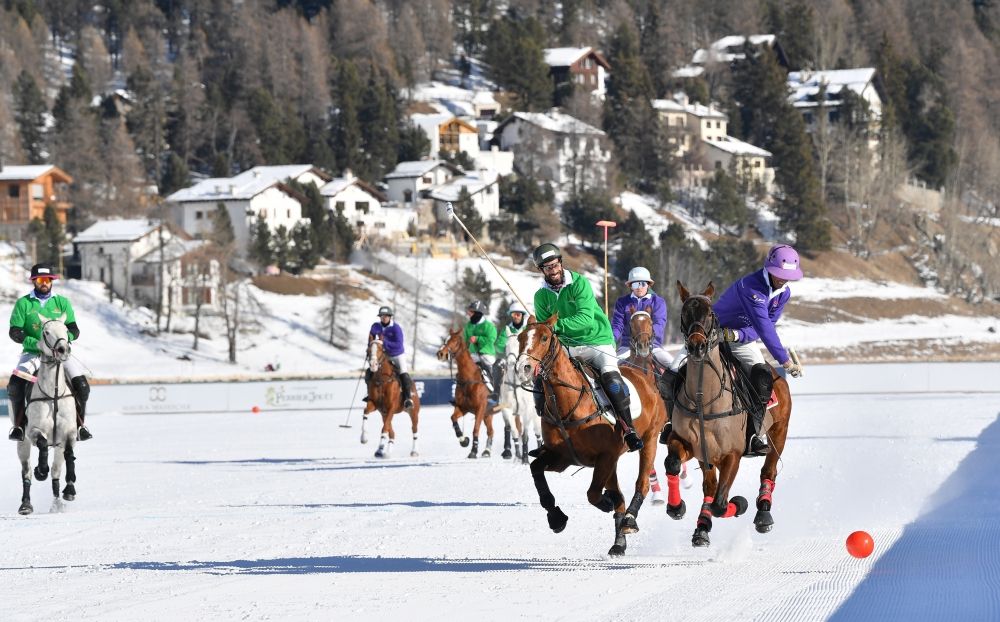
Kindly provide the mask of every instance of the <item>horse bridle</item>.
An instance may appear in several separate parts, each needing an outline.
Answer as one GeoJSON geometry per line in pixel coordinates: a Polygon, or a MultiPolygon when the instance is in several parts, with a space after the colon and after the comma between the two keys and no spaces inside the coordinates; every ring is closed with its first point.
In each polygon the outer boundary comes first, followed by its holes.
{"type": "MultiPolygon", "coordinates": [[[[379,366],[379,371],[373,371],[372,379],[374,386],[380,386],[391,379],[394,375],[391,367],[391,360],[385,352],[384,347],[384,343],[379,339],[373,339],[372,343],[379,342],[379,354],[376,360],[379,366]],[[380,371],[384,367],[388,367],[391,369],[387,374],[380,371]],[[380,376],[385,376],[385,378],[380,378],[380,376]]],[[[371,344],[369,344],[369,360],[370,354],[371,344]]]]}
{"type": "MultiPolygon", "coordinates": [[[[48,347],[49,351],[54,353],[60,342],[66,342],[68,347],[69,342],[67,338],[63,337],[58,337],[54,343],[50,343],[48,340],[48,335],[45,330],[45,326],[57,320],[48,320],[42,324],[41,333],[43,343],[48,347]]],[[[47,356],[48,357],[59,360],[55,354],[49,355],[42,353],[43,357],[47,356]]]]}
{"type": "MultiPolygon", "coordinates": [[[[638,337],[649,337],[650,347],[652,346],[653,332],[652,327],[648,330],[643,330],[637,334],[633,333],[630,341],[630,345],[633,351],[637,351],[638,347],[638,337]]],[[[643,310],[639,310],[632,314],[629,319],[629,327],[631,333],[631,323],[632,319],[641,314],[651,318],[650,312],[643,310]]]]}
{"type": "Polygon", "coordinates": [[[681,330],[685,335],[685,345],[687,349],[689,358],[696,360],[700,360],[692,356],[691,338],[697,335],[701,335],[707,343],[706,355],[719,344],[719,324],[718,319],[711,307],[711,300],[708,296],[700,295],[692,295],[686,300],[700,300],[705,302],[708,306],[708,325],[701,321],[696,321],[691,323],[687,327],[681,326],[681,330]]]}

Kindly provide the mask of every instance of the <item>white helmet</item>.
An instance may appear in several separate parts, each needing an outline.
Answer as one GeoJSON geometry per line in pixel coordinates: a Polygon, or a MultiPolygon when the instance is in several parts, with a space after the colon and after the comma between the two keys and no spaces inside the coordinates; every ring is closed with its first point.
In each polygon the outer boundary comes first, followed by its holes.
{"type": "Polygon", "coordinates": [[[528,315],[526,310],[520,302],[515,301],[511,303],[508,309],[508,316],[516,312],[524,314],[526,316],[528,315]]]}
{"type": "Polygon", "coordinates": [[[635,267],[630,270],[626,283],[630,284],[637,281],[644,281],[653,284],[654,282],[648,269],[644,267],[635,267]]]}

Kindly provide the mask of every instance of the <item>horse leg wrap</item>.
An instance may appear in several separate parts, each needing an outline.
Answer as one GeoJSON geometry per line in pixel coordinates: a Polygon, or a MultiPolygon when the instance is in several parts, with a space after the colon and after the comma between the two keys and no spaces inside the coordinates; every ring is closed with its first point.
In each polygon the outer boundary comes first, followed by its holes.
{"type": "Polygon", "coordinates": [[[65,481],[69,484],[75,483],[76,479],[75,470],[75,456],[72,444],[68,444],[64,451],[64,455],[66,468],[65,473],[65,481]]]}
{"type": "Polygon", "coordinates": [[[680,479],[678,475],[668,475],[666,476],[668,487],[668,495],[667,502],[669,506],[676,507],[680,505],[681,499],[679,480],[680,479]]]}
{"type": "Polygon", "coordinates": [[[772,496],[775,486],[775,481],[768,479],[761,480],[762,481],[756,503],[757,510],[768,511],[771,509],[772,500],[772,496]]]}
{"type": "Polygon", "coordinates": [[[710,531],[712,527],[712,513],[711,506],[714,500],[714,497],[705,497],[696,525],[699,529],[703,529],[706,531],[710,531]]]}
{"type": "Polygon", "coordinates": [[[458,438],[462,438],[463,434],[461,429],[457,421],[453,421],[453,429],[455,433],[458,438]]]}

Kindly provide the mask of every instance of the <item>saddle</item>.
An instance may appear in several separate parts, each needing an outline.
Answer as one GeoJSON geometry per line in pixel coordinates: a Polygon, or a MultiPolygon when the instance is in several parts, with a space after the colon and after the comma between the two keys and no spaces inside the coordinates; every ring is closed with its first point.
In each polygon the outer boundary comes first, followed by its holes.
{"type": "MultiPolygon", "coordinates": [[[[571,356],[570,360],[575,367],[580,370],[588,381],[591,394],[597,407],[599,413],[614,425],[620,427],[614,408],[600,380],[600,370],[594,367],[589,363],[571,356]]],[[[630,398],[630,411],[633,422],[641,416],[641,405],[637,391],[630,381],[622,374],[622,379],[626,389],[626,393],[630,398]]]]}

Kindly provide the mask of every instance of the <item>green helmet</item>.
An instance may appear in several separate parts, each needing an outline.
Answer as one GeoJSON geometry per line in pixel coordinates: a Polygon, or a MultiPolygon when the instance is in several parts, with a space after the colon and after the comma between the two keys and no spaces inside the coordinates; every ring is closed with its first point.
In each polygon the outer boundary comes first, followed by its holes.
{"type": "Polygon", "coordinates": [[[539,267],[552,259],[561,259],[562,255],[558,247],[550,243],[546,243],[537,247],[533,252],[533,260],[536,266],[539,267]]]}
{"type": "Polygon", "coordinates": [[[385,315],[392,316],[394,315],[392,310],[391,307],[387,306],[383,306],[379,308],[378,315],[380,316],[385,315]]]}

